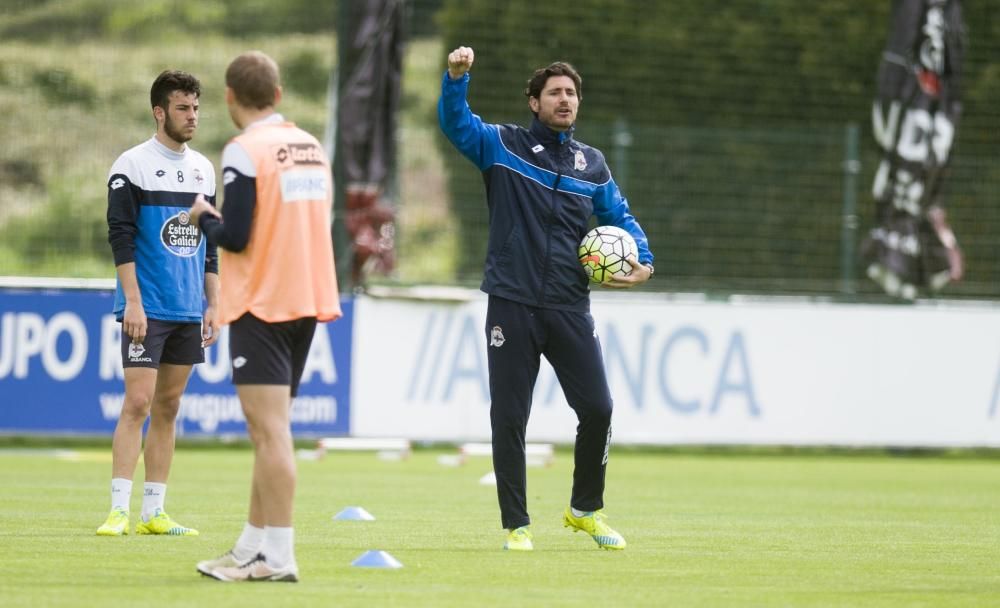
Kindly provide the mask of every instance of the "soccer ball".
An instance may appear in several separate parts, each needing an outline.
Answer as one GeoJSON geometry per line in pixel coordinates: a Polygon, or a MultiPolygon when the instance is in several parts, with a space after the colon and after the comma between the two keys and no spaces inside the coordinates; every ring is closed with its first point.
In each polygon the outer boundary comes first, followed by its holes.
{"type": "Polygon", "coordinates": [[[628,277],[632,271],[632,266],[625,260],[630,254],[638,258],[638,250],[635,241],[631,235],[623,229],[613,226],[598,226],[587,233],[582,240],[578,251],[580,261],[591,282],[600,284],[609,282],[614,278],[628,277]]]}

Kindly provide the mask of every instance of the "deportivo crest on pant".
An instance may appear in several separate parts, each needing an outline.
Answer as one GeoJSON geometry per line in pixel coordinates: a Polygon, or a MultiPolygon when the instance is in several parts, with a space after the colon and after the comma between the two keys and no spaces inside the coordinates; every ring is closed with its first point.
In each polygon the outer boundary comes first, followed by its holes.
{"type": "Polygon", "coordinates": [[[587,162],[584,154],[582,150],[576,150],[574,157],[574,169],[578,171],[584,171],[587,167],[587,162]]]}
{"type": "Polygon", "coordinates": [[[137,359],[142,356],[145,351],[143,344],[130,343],[128,347],[128,355],[130,359],[137,359]]]}
{"type": "Polygon", "coordinates": [[[495,326],[491,329],[490,340],[490,346],[501,347],[505,342],[505,338],[503,334],[500,326],[495,326]]]}

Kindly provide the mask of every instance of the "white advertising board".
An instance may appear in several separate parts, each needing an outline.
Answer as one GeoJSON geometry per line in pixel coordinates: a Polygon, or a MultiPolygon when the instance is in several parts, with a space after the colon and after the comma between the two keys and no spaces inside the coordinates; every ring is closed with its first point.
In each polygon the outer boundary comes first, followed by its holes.
{"type": "MultiPolygon", "coordinates": [[[[613,432],[616,443],[889,446],[1000,446],[1000,308],[985,306],[938,307],[849,305],[769,302],[736,303],[682,302],[631,294],[594,296],[593,309],[614,399],[613,432]]],[[[485,322],[486,296],[479,295],[466,302],[414,301],[358,297],[356,317],[351,408],[351,434],[357,436],[401,436],[417,440],[485,440],[490,438],[485,322]]],[[[527,437],[529,441],[573,442],[577,420],[565,400],[551,368],[544,361],[536,386],[527,437]]]]}

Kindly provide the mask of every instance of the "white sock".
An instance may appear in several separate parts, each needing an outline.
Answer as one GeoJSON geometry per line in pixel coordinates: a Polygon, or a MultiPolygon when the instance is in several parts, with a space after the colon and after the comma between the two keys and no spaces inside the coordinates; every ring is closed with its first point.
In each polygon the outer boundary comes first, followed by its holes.
{"type": "Polygon", "coordinates": [[[574,517],[583,517],[588,515],[593,512],[589,511],[581,511],[571,507],[571,511],[574,517]]]}
{"type": "Polygon", "coordinates": [[[130,499],[133,482],[131,480],[122,478],[113,478],[111,481],[111,510],[121,509],[127,512],[130,510],[130,499]]]}
{"type": "Polygon", "coordinates": [[[164,506],[166,489],[166,484],[151,482],[145,482],[141,515],[143,521],[147,522],[160,511],[162,511],[164,506]]]}
{"type": "Polygon", "coordinates": [[[265,528],[255,527],[247,521],[241,534],[232,550],[234,557],[239,561],[243,561],[248,560],[254,557],[260,552],[264,543],[265,533],[265,528]]]}
{"type": "Polygon", "coordinates": [[[266,526],[265,531],[264,543],[261,552],[265,555],[267,565],[277,569],[295,565],[294,550],[294,535],[292,527],[278,527],[266,526]]]}

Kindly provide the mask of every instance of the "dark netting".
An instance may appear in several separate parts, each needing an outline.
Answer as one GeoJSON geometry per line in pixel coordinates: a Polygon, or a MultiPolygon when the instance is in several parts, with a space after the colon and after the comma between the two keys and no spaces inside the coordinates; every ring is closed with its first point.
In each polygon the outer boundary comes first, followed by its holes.
{"type": "MultiPolygon", "coordinates": [[[[881,298],[882,290],[866,278],[859,245],[876,220],[871,188],[880,158],[870,123],[880,59],[887,42],[891,1],[709,0],[683,3],[630,0],[580,0],[571,4],[516,0],[412,0],[405,3],[406,43],[397,129],[397,165],[384,190],[397,211],[396,268],[378,282],[477,285],[481,276],[487,217],[481,179],[475,168],[453,151],[438,130],[435,107],[447,51],[461,44],[477,50],[470,96],[473,109],[489,122],[526,122],[530,119],[522,89],[532,69],[558,59],[572,62],[585,78],[577,138],[602,149],[658,256],[652,290],[802,294],[881,298]]],[[[230,57],[247,48],[262,48],[280,60],[288,89],[285,113],[328,142],[333,140],[329,98],[342,12],[338,3],[152,0],[142,3],[87,0],[36,2],[0,1],[0,110],[0,275],[114,276],[104,227],[105,175],[117,154],[149,136],[153,127],[144,98],[154,74],[166,66],[192,70],[207,83],[196,147],[214,160],[233,131],[222,103],[221,74],[230,57]]],[[[965,254],[966,278],[941,292],[947,297],[1000,297],[998,255],[1000,164],[993,161],[1000,146],[1000,24],[985,2],[967,2],[963,8],[967,30],[961,91],[963,108],[942,193],[954,232],[965,254]]]]}

